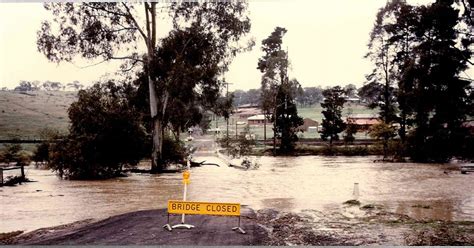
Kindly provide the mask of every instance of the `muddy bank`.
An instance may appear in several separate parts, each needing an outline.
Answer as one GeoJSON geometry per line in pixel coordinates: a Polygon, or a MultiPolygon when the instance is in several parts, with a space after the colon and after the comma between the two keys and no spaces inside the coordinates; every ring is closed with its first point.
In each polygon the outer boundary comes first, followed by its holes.
{"type": "Polygon", "coordinates": [[[342,210],[322,212],[315,210],[306,210],[299,213],[284,213],[266,209],[257,212],[257,221],[267,228],[268,236],[264,245],[315,245],[319,246],[348,245],[429,245],[433,246],[446,245],[474,245],[474,222],[466,221],[415,220],[406,215],[399,214],[385,211],[382,206],[370,204],[364,205],[347,205],[342,210]]]}
{"type": "MultiPolygon", "coordinates": [[[[453,222],[430,220],[419,221],[404,215],[387,212],[377,205],[345,206],[342,211],[322,212],[315,210],[307,210],[296,214],[267,209],[256,211],[247,208],[243,208],[242,227],[248,234],[240,234],[231,230],[237,223],[237,218],[233,217],[201,216],[187,216],[186,222],[195,225],[195,229],[174,229],[171,233],[162,227],[166,222],[167,215],[165,209],[139,211],[115,216],[99,221],[87,220],[50,228],[43,228],[23,235],[19,232],[7,234],[0,240],[0,244],[33,245],[474,245],[474,222],[453,222]]],[[[172,216],[171,223],[176,224],[180,222],[180,216],[172,216]]]]}

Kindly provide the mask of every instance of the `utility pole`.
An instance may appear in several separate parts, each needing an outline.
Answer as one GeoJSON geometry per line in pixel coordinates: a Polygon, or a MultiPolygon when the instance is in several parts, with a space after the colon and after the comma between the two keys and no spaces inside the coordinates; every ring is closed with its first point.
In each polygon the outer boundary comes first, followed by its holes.
{"type": "Polygon", "coordinates": [[[266,119],[267,115],[266,115],[265,111],[263,111],[264,119],[264,140],[263,144],[264,146],[264,150],[266,147],[266,119]]]}
{"type": "MultiPolygon", "coordinates": [[[[230,113],[228,118],[226,118],[226,146],[229,147],[229,121],[230,113]]],[[[226,85],[226,99],[229,100],[228,98],[229,96],[229,84],[233,84],[231,83],[229,83],[225,81],[225,77],[223,80],[226,85]]]]}

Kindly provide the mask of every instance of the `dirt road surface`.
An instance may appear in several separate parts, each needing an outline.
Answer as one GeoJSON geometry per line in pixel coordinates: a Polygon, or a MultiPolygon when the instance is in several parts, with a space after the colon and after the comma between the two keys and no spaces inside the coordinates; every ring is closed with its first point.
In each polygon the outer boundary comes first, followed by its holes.
{"type": "MultiPolygon", "coordinates": [[[[243,210],[242,227],[248,234],[241,234],[232,230],[238,223],[238,218],[234,217],[186,215],[186,223],[194,225],[195,229],[174,229],[170,232],[162,228],[167,221],[167,214],[165,209],[159,210],[148,210],[129,213],[112,217],[96,222],[89,220],[52,228],[45,228],[21,235],[12,240],[10,244],[27,245],[259,245],[265,240],[266,231],[254,221],[255,214],[250,210],[243,210]]],[[[175,215],[170,218],[171,224],[180,224],[181,216],[175,215]]]]}

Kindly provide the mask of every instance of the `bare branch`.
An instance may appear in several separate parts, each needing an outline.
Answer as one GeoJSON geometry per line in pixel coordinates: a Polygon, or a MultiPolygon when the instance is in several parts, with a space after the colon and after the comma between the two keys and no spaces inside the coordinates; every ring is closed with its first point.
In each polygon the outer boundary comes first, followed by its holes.
{"type": "Polygon", "coordinates": [[[79,66],[73,63],[72,64],[76,67],[82,69],[84,69],[98,65],[108,61],[109,60],[105,59],[97,63],[85,66],[79,66]]]}
{"type": "Polygon", "coordinates": [[[126,56],[120,57],[112,56],[108,59],[115,60],[124,60],[126,59],[133,60],[135,61],[144,63],[145,61],[141,59],[135,58],[137,57],[130,56],[126,56]]]}
{"type": "Polygon", "coordinates": [[[121,72],[128,72],[132,70],[136,65],[139,61],[137,60],[135,60],[129,68],[121,70],[123,71],[121,72]]]}
{"type": "Polygon", "coordinates": [[[125,28],[114,30],[110,30],[110,32],[118,32],[130,30],[137,30],[137,28],[131,27],[123,27],[125,28]]]}
{"type": "Polygon", "coordinates": [[[118,12],[108,10],[104,8],[89,5],[87,2],[83,2],[84,6],[97,10],[103,11],[110,14],[126,17],[129,17],[126,14],[118,12]]]}
{"type": "Polygon", "coordinates": [[[144,63],[144,61],[135,57],[129,56],[125,56],[123,57],[111,57],[103,60],[97,63],[91,64],[92,65],[80,66],[73,63],[72,64],[76,67],[82,69],[84,69],[102,64],[102,63],[107,62],[111,60],[125,60],[130,59],[128,60],[133,60],[132,68],[128,69],[127,71],[132,69],[138,62],[140,62],[144,63]]]}
{"type": "Polygon", "coordinates": [[[151,27],[152,31],[151,42],[152,47],[154,48],[156,44],[156,2],[152,2],[151,5],[151,10],[150,8],[151,16],[151,27]]]}
{"type": "MultiPolygon", "coordinates": [[[[146,27],[147,35],[150,36],[150,29],[149,12],[149,5],[146,1],[144,5],[145,10],[146,22],[146,27]]],[[[152,44],[148,43],[150,42],[150,40],[146,40],[148,50],[150,50],[151,47],[153,47],[152,44]]]]}
{"type": "Polygon", "coordinates": [[[145,40],[148,45],[148,38],[147,36],[140,27],[138,23],[134,17],[133,16],[128,6],[123,2],[122,3],[122,4],[125,8],[126,9],[128,14],[127,17],[128,18],[134,23],[136,27],[139,31],[145,40]]]}

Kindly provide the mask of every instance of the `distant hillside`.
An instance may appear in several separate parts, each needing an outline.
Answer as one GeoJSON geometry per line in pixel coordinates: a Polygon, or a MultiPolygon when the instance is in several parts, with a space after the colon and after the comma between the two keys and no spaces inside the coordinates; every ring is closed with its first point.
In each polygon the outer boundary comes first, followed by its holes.
{"type": "Polygon", "coordinates": [[[35,138],[39,138],[39,131],[45,127],[57,129],[63,132],[67,132],[68,123],[67,110],[72,102],[76,100],[77,92],[71,91],[67,92],[63,91],[33,91],[29,92],[9,91],[0,91],[0,139],[11,138],[20,138],[24,139],[35,138]]]}

